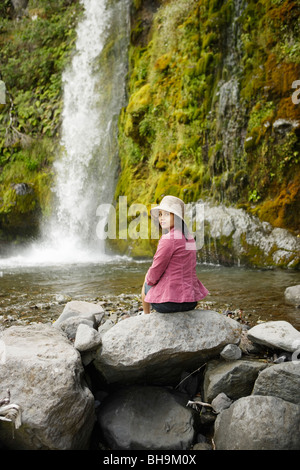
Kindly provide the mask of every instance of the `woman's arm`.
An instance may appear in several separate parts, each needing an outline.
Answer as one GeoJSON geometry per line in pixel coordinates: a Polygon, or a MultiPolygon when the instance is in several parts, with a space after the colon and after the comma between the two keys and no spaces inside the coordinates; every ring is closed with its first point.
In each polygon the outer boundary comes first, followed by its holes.
{"type": "Polygon", "coordinates": [[[162,237],[159,242],[156,253],[155,253],[152,264],[148,271],[146,275],[146,281],[148,285],[152,286],[156,284],[159,280],[165,271],[168,265],[173,254],[174,248],[174,238],[166,237],[167,238],[162,237]]]}

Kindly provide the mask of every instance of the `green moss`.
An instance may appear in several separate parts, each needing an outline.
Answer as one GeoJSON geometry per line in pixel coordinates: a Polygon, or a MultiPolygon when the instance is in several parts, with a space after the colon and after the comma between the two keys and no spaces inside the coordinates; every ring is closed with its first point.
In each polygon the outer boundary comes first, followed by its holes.
{"type": "Polygon", "coordinates": [[[287,187],[283,187],[278,195],[272,198],[266,199],[257,209],[256,213],[261,219],[270,222],[273,226],[282,228],[289,227],[296,233],[299,233],[299,224],[300,202],[300,171],[293,182],[289,183],[287,187]]]}
{"type": "Polygon", "coordinates": [[[0,224],[2,237],[33,235],[37,233],[39,228],[39,218],[50,213],[51,205],[52,165],[56,153],[55,149],[59,139],[60,118],[62,109],[62,73],[68,61],[75,41],[75,29],[82,7],[78,1],[68,2],[61,0],[55,2],[51,1],[46,4],[40,0],[32,0],[28,6],[29,14],[16,21],[8,15],[0,18],[1,77],[5,82],[7,90],[7,104],[0,111],[0,224]],[[24,184],[31,191],[23,195],[18,195],[14,189],[17,184],[24,184]]]}
{"type": "MultiPolygon", "coordinates": [[[[279,118],[296,121],[300,120],[299,109],[291,100],[291,83],[300,77],[299,60],[296,56],[299,31],[297,19],[298,7],[294,1],[274,2],[270,0],[250,1],[241,6],[241,14],[232,27],[233,16],[236,12],[232,1],[217,1],[199,0],[195,2],[170,0],[162,3],[154,14],[147,9],[147,2],[141,2],[135,14],[139,20],[135,25],[134,38],[130,47],[130,64],[128,86],[129,99],[128,108],[121,113],[119,132],[121,171],[115,199],[121,194],[127,195],[130,200],[143,203],[157,202],[166,194],[176,195],[189,202],[208,197],[216,201],[235,204],[260,215],[262,219],[295,231],[297,216],[293,217],[286,215],[299,213],[295,195],[287,204],[284,218],[278,200],[286,187],[297,187],[296,175],[299,167],[298,134],[294,129],[284,133],[277,132],[273,125],[279,118]],[[236,101],[225,105],[223,116],[218,115],[221,86],[233,79],[239,84],[236,101]],[[230,40],[235,33],[240,37],[235,37],[236,49],[232,50],[230,40]],[[153,17],[151,28],[142,20],[153,17]]],[[[227,99],[232,99],[229,87],[227,99]]]]}
{"type": "Polygon", "coordinates": [[[146,84],[143,86],[138,90],[134,93],[132,94],[127,107],[127,112],[131,114],[138,114],[142,112],[145,112],[147,107],[148,107],[151,102],[151,89],[150,84],[146,84]]]}
{"type": "Polygon", "coordinates": [[[170,175],[166,173],[164,173],[158,180],[154,196],[154,200],[155,202],[159,202],[164,196],[169,194],[174,196],[179,197],[181,189],[181,186],[178,181],[178,177],[176,174],[170,175]]]}

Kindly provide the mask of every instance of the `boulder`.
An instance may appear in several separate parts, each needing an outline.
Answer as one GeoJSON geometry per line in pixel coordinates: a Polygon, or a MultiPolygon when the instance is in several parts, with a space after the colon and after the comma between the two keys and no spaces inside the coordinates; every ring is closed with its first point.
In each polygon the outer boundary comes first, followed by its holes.
{"type": "Polygon", "coordinates": [[[250,340],[259,344],[272,348],[277,349],[281,349],[285,351],[293,352],[300,348],[300,332],[294,328],[291,324],[285,321],[270,321],[268,322],[259,324],[253,327],[248,331],[247,335],[250,340]]]}
{"type": "Polygon", "coordinates": [[[215,424],[214,441],[217,450],[299,450],[300,446],[300,435],[299,431],[300,423],[300,406],[283,400],[279,398],[270,396],[260,396],[256,395],[241,398],[235,402],[227,409],[221,412],[217,417],[215,424]]]}
{"type": "Polygon", "coordinates": [[[300,405],[300,362],[296,362],[287,362],[276,364],[261,371],[255,383],[253,391],[253,395],[275,396],[287,401],[300,405]]]}
{"type": "Polygon", "coordinates": [[[102,335],[102,344],[99,349],[94,363],[95,367],[103,376],[108,383],[120,382],[131,383],[144,382],[161,385],[179,383],[182,371],[193,371],[208,360],[219,355],[225,345],[229,343],[236,344],[240,341],[241,328],[238,322],[213,311],[193,310],[193,311],[169,314],[163,314],[156,312],[146,315],[132,317],[118,323],[102,335]]]}
{"type": "Polygon", "coordinates": [[[255,381],[260,371],[268,365],[262,362],[249,360],[239,360],[237,361],[227,362],[213,361],[209,362],[205,371],[203,389],[204,401],[211,403],[214,398],[220,393],[225,393],[230,399],[234,400],[251,394],[255,381]]]}
{"type": "Polygon", "coordinates": [[[66,333],[69,339],[74,340],[75,338],[78,326],[82,323],[88,325],[93,328],[97,328],[97,327],[104,315],[104,310],[102,306],[94,303],[82,301],[71,301],[66,304],[62,313],[58,318],[53,324],[54,327],[60,329],[66,333]]]}
{"type": "Polygon", "coordinates": [[[294,285],[296,286],[292,286],[285,289],[285,293],[284,293],[286,301],[293,304],[300,305],[300,285],[294,285]]]}
{"type": "Polygon", "coordinates": [[[14,431],[14,438],[12,438],[12,428],[10,423],[0,421],[0,440],[7,448],[21,450],[73,450],[87,448],[94,424],[94,397],[85,384],[83,378],[83,368],[79,353],[61,331],[46,324],[33,324],[28,326],[13,326],[3,331],[0,339],[5,348],[5,355],[0,363],[0,397],[5,396],[6,390],[10,390],[11,402],[20,406],[22,413],[22,425],[14,431]]]}
{"type": "Polygon", "coordinates": [[[194,414],[192,410],[179,402],[176,396],[165,388],[152,386],[130,386],[117,391],[105,399],[98,412],[98,421],[106,441],[110,448],[121,450],[175,450],[188,449],[194,440],[194,414]]]}

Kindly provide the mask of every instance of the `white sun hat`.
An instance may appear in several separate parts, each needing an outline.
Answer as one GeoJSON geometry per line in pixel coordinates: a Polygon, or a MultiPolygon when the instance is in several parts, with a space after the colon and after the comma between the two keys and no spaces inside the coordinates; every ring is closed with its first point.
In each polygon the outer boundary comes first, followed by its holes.
{"type": "Polygon", "coordinates": [[[177,216],[184,221],[184,208],[185,206],[183,201],[177,197],[168,195],[164,197],[159,205],[155,207],[150,210],[151,215],[155,218],[158,218],[160,209],[161,210],[166,211],[172,213],[177,216]]]}

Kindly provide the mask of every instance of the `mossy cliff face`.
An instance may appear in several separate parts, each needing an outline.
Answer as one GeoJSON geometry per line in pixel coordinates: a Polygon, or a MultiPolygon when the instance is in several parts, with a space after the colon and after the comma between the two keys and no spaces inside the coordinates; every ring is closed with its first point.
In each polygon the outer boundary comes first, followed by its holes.
{"type": "Polygon", "coordinates": [[[158,202],[166,193],[181,197],[187,203],[203,199],[236,206],[256,215],[273,226],[287,229],[297,236],[300,232],[299,222],[300,204],[300,152],[299,148],[300,118],[299,94],[295,81],[300,80],[299,2],[288,0],[267,0],[253,1],[233,0],[221,1],[196,0],[141,1],[134,4],[129,60],[128,105],[121,113],[119,131],[119,147],[121,166],[116,196],[127,196],[129,206],[133,202],[148,204],[158,202]]]}
{"type": "Polygon", "coordinates": [[[52,164],[55,159],[60,127],[60,117],[62,109],[62,73],[70,57],[76,35],[75,28],[82,8],[78,1],[66,0],[29,0],[27,8],[15,11],[11,1],[5,0],[0,6],[0,78],[6,85],[6,104],[0,108],[0,240],[17,240],[37,235],[41,218],[49,213],[51,206],[51,186],[53,178],[52,164]]]}

